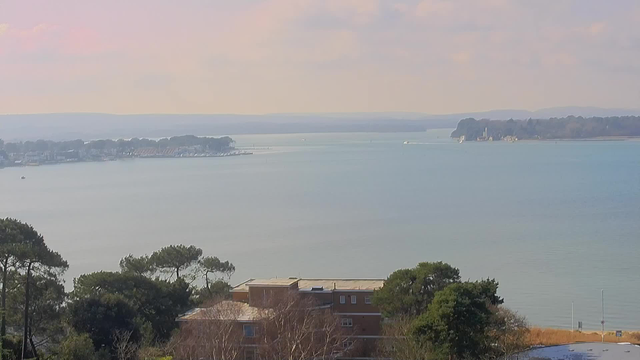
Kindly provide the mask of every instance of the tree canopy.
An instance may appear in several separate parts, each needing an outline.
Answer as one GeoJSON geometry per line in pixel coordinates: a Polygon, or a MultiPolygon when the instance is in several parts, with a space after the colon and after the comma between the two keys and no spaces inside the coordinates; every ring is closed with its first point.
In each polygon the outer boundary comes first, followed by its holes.
{"type": "Polygon", "coordinates": [[[6,348],[4,346],[6,336],[7,318],[7,304],[6,304],[11,271],[15,271],[18,259],[15,249],[18,245],[20,241],[20,234],[18,229],[20,222],[14,219],[6,218],[8,219],[0,219],[0,271],[2,271],[2,286],[0,312],[1,321],[0,328],[0,349],[6,348]]]}
{"type": "Polygon", "coordinates": [[[496,294],[498,283],[494,280],[485,280],[477,282],[468,282],[452,284],[448,286],[443,290],[436,293],[426,312],[417,317],[413,324],[412,335],[421,343],[428,343],[434,351],[435,356],[444,359],[478,359],[487,354],[493,352],[494,342],[491,337],[491,332],[494,316],[493,308],[503,302],[496,294]]]}
{"type": "MultiPolygon", "coordinates": [[[[0,344],[3,348],[6,335],[7,315],[7,301],[10,294],[14,300],[13,306],[22,309],[22,327],[23,333],[21,350],[23,359],[27,354],[38,357],[37,348],[34,342],[34,328],[34,315],[42,315],[42,312],[58,310],[65,297],[50,298],[51,304],[34,302],[41,307],[30,308],[34,298],[33,292],[36,279],[46,283],[46,279],[52,280],[47,284],[57,284],[58,275],[62,274],[68,267],[68,263],[64,260],[60,254],[52,250],[46,245],[43,237],[30,225],[14,219],[3,219],[0,223],[0,254],[2,265],[2,282],[1,305],[2,318],[0,327],[2,340],[0,344]],[[8,294],[10,282],[11,280],[22,285],[13,287],[22,297],[22,302],[16,300],[16,293],[8,294]]],[[[54,292],[43,292],[36,300],[40,300],[47,295],[54,296],[54,292]]],[[[43,325],[43,321],[39,318],[38,325],[43,325]]]]}
{"type": "Polygon", "coordinates": [[[131,331],[137,340],[140,334],[134,320],[137,315],[136,310],[124,296],[115,294],[102,294],[104,295],[81,298],[73,302],[69,305],[69,314],[70,324],[75,331],[88,334],[97,352],[103,347],[108,349],[112,347],[114,331],[118,330],[131,331]]]}
{"type": "Polygon", "coordinates": [[[210,287],[210,277],[212,274],[214,282],[221,279],[220,277],[224,278],[228,280],[232,275],[235,271],[235,266],[228,261],[222,261],[217,257],[213,257],[209,256],[203,258],[198,261],[199,269],[205,279],[205,285],[207,289],[210,287]]]}
{"type": "Polygon", "coordinates": [[[167,340],[172,332],[177,326],[175,320],[178,316],[191,308],[191,288],[184,280],[180,279],[173,282],[157,279],[151,279],[137,274],[113,272],[97,272],[89,274],[82,275],[74,281],[74,289],[70,296],[74,302],[87,298],[99,298],[104,295],[117,295],[122,297],[133,309],[141,325],[149,324],[153,332],[152,336],[161,340],[167,340]]]}
{"type": "Polygon", "coordinates": [[[444,289],[449,285],[460,281],[460,277],[459,270],[446,263],[440,262],[421,262],[416,267],[409,269],[401,269],[394,272],[388,277],[382,288],[374,292],[374,303],[379,306],[384,315],[389,317],[398,316],[416,316],[425,311],[437,292],[444,289]]]}
{"type": "MultiPolygon", "coordinates": [[[[40,274],[35,274],[30,281],[29,328],[29,339],[38,339],[33,345],[36,349],[61,340],[65,331],[65,310],[64,306],[67,296],[63,282],[57,277],[52,277],[40,274]]],[[[15,273],[7,286],[11,289],[7,297],[8,323],[14,325],[21,323],[24,312],[25,286],[25,275],[15,273]]]]}
{"type": "Polygon", "coordinates": [[[423,342],[427,342],[433,345],[433,349],[438,356],[444,359],[450,358],[459,359],[478,359],[487,351],[486,330],[490,324],[491,315],[490,304],[486,299],[486,295],[477,283],[460,283],[451,285],[436,294],[426,313],[420,315],[414,323],[413,335],[423,342]]]}
{"type": "Polygon", "coordinates": [[[461,282],[459,270],[444,262],[422,262],[414,268],[397,270],[390,275],[381,289],[374,292],[374,303],[378,305],[385,316],[392,320],[383,324],[383,334],[387,336],[378,352],[379,357],[401,360],[432,359],[462,359],[501,358],[523,348],[527,329],[525,320],[501,306],[504,301],[497,293],[499,284],[495,279],[488,279],[472,282],[461,282]]]}
{"type": "Polygon", "coordinates": [[[176,274],[176,279],[180,278],[180,273],[186,270],[197,263],[202,255],[202,249],[196,247],[192,245],[187,247],[187,246],[181,244],[179,245],[171,245],[163,248],[155,252],[150,256],[149,260],[157,269],[176,274]]]}
{"type": "Polygon", "coordinates": [[[150,260],[148,256],[144,256],[136,257],[131,254],[121,259],[119,265],[122,272],[127,272],[139,275],[145,276],[149,276],[154,274],[157,270],[154,265],[150,260]]]}
{"type": "Polygon", "coordinates": [[[95,352],[94,345],[88,334],[78,334],[72,333],[61,342],[58,355],[60,360],[93,360],[95,352]]]}
{"type": "Polygon", "coordinates": [[[507,136],[514,136],[520,139],[576,139],[615,136],[640,136],[640,117],[636,116],[592,117],[588,118],[570,116],[563,118],[516,120],[478,120],[471,118],[461,120],[458,124],[456,129],[452,132],[451,137],[458,138],[464,135],[466,140],[472,141],[482,136],[485,129],[487,130],[487,136],[499,140],[507,136]]]}

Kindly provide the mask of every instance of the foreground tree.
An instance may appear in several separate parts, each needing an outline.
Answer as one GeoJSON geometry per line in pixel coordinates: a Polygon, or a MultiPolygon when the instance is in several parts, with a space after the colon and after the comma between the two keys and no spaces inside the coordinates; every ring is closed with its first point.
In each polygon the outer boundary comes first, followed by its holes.
{"type": "Polygon", "coordinates": [[[39,358],[33,339],[29,318],[31,311],[30,307],[31,295],[31,281],[34,273],[40,273],[55,276],[69,268],[69,264],[58,253],[51,250],[44,242],[44,238],[29,225],[24,224],[20,229],[23,243],[18,248],[17,255],[21,268],[24,272],[24,325],[22,341],[22,358],[25,359],[27,352],[27,341],[30,341],[32,353],[36,358],[39,358]]]}
{"type": "Polygon", "coordinates": [[[135,341],[133,337],[133,331],[115,330],[113,333],[113,347],[117,360],[135,360],[138,352],[138,345],[135,341]]]}
{"type": "Polygon", "coordinates": [[[150,260],[148,256],[135,257],[131,253],[129,255],[121,259],[119,265],[122,272],[126,272],[144,276],[151,276],[157,271],[153,264],[150,260]]]}
{"type": "Polygon", "coordinates": [[[4,343],[6,335],[6,300],[10,263],[12,256],[10,251],[11,245],[14,240],[14,236],[10,232],[11,230],[8,223],[8,219],[0,219],[0,266],[2,286],[0,298],[0,357],[1,359],[3,357],[4,347],[5,349],[4,343]]]}
{"type": "Polygon", "coordinates": [[[129,304],[125,298],[119,295],[105,294],[101,296],[84,298],[74,302],[69,305],[69,322],[71,326],[77,333],[87,333],[93,343],[95,351],[105,348],[110,350],[111,354],[115,357],[117,351],[113,347],[115,340],[114,332],[131,332],[130,339],[137,341],[139,338],[139,333],[134,320],[136,313],[133,307],[129,304]]]}
{"type": "Polygon", "coordinates": [[[444,289],[451,284],[460,282],[460,277],[459,270],[446,263],[440,262],[423,262],[418,264],[415,268],[398,270],[392,273],[385,282],[383,287],[375,292],[373,299],[375,304],[381,309],[385,316],[390,317],[400,316],[409,317],[417,316],[425,311],[437,292],[444,289]]]}
{"type": "Polygon", "coordinates": [[[228,261],[222,261],[217,257],[213,257],[210,256],[201,258],[198,263],[199,267],[199,271],[203,276],[205,280],[205,285],[206,289],[210,290],[210,285],[211,281],[216,282],[224,279],[228,281],[235,271],[235,266],[228,261]]]}
{"type": "Polygon", "coordinates": [[[492,308],[494,300],[502,301],[490,290],[495,283],[497,291],[497,282],[488,280],[480,282],[470,282],[453,284],[436,294],[426,313],[419,316],[413,324],[412,335],[422,344],[427,344],[432,347],[435,358],[448,359],[479,359],[492,352],[490,334],[493,313],[492,308]]]}
{"type": "Polygon", "coordinates": [[[235,271],[235,266],[228,261],[221,261],[218,257],[204,257],[198,261],[198,272],[204,280],[204,287],[198,291],[196,299],[197,303],[201,304],[213,301],[216,299],[224,299],[229,297],[231,288],[228,282],[235,271]]]}
{"type": "Polygon", "coordinates": [[[61,274],[68,268],[68,264],[58,253],[53,251],[45,244],[44,239],[33,227],[27,224],[19,222],[14,222],[13,225],[18,238],[14,245],[11,248],[11,252],[16,261],[16,267],[17,271],[23,274],[24,283],[23,324],[22,357],[24,359],[29,352],[27,348],[31,347],[31,353],[34,357],[39,358],[33,339],[30,319],[31,311],[30,306],[32,298],[31,290],[33,276],[41,274],[46,277],[55,277],[61,274]]]}
{"type": "Polygon", "coordinates": [[[228,283],[222,280],[218,280],[214,282],[209,284],[209,287],[203,287],[194,291],[194,305],[200,306],[204,304],[210,303],[213,301],[222,299],[227,300],[231,299],[231,294],[232,286],[228,283]]]}
{"type": "Polygon", "coordinates": [[[5,348],[5,339],[7,335],[6,329],[7,327],[7,298],[10,287],[16,288],[18,286],[10,284],[12,273],[15,273],[18,259],[16,256],[16,248],[20,243],[22,238],[18,228],[23,224],[15,219],[5,218],[7,219],[0,219],[0,265],[2,288],[0,298],[0,359],[5,348]]]}
{"type": "MultiPolygon", "coordinates": [[[[64,309],[63,307],[66,297],[64,286],[61,280],[56,276],[46,276],[42,274],[36,274],[31,281],[31,294],[29,324],[29,342],[32,347],[38,354],[41,347],[49,347],[53,344],[59,343],[65,331],[64,322],[64,309]]],[[[14,290],[9,293],[7,300],[8,318],[8,323],[16,326],[21,323],[24,306],[25,289],[23,285],[25,281],[25,275],[15,275],[12,281],[17,286],[13,286],[14,290]]]]}
{"type": "Polygon", "coordinates": [[[92,341],[88,334],[81,334],[71,333],[62,341],[59,347],[57,356],[61,360],[92,360],[95,356],[94,346],[92,341]]]}
{"type": "Polygon", "coordinates": [[[377,358],[383,359],[406,360],[432,360],[432,352],[431,345],[427,342],[421,341],[412,335],[413,325],[414,318],[402,317],[398,317],[383,324],[382,331],[383,338],[378,341],[376,352],[377,358]]]}
{"type": "Polygon", "coordinates": [[[149,259],[152,265],[161,270],[175,274],[177,280],[181,278],[181,273],[197,263],[202,255],[202,250],[192,245],[188,247],[184,245],[171,245],[154,252],[149,259]]]}
{"type": "Polygon", "coordinates": [[[87,298],[98,298],[104,295],[116,295],[124,299],[132,308],[135,314],[137,329],[144,333],[143,328],[149,327],[151,333],[146,336],[154,338],[148,341],[167,341],[170,337],[172,332],[177,326],[175,319],[192,307],[190,286],[182,279],[171,282],[164,280],[152,279],[131,273],[111,272],[97,272],[83,275],[74,280],[74,290],[71,294],[72,304],[87,298]]]}
{"type": "Polygon", "coordinates": [[[494,307],[492,322],[489,332],[490,345],[494,350],[494,358],[509,358],[515,354],[526,350],[529,346],[527,339],[530,331],[528,322],[524,316],[520,315],[516,312],[502,306],[494,307]]]}

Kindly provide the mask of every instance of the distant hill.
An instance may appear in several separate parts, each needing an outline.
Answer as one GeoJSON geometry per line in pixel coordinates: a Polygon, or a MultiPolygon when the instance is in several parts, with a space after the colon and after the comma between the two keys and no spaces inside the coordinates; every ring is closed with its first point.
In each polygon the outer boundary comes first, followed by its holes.
{"type": "Polygon", "coordinates": [[[469,141],[512,139],[514,137],[518,139],[585,139],[603,137],[635,137],[640,136],[640,116],[627,116],[593,117],[587,118],[572,116],[561,118],[516,120],[478,120],[471,118],[461,120],[450,136],[454,138],[459,138],[463,136],[469,141]]]}
{"type": "Polygon", "coordinates": [[[33,140],[42,139],[52,140],[95,139],[109,138],[113,139],[139,137],[156,138],[188,134],[203,136],[213,136],[247,134],[273,134],[339,132],[416,132],[434,128],[454,128],[458,120],[430,120],[426,121],[374,114],[370,116],[350,115],[325,115],[321,114],[311,115],[284,114],[280,115],[173,115],[160,114],[126,115],[70,113],[66,114],[0,115],[0,137],[7,141],[33,140]]]}
{"type": "Polygon", "coordinates": [[[455,128],[459,120],[466,118],[506,120],[511,118],[516,119],[562,117],[570,115],[583,116],[605,116],[640,115],[640,110],[608,109],[585,107],[547,108],[535,111],[519,110],[498,110],[483,112],[439,115],[408,112],[354,113],[299,113],[252,115],[217,114],[154,114],[120,115],[97,113],[66,113],[44,114],[0,115],[0,137],[6,141],[47,139],[48,140],[60,140],[146,137],[153,138],[190,134],[214,136],[223,135],[285,133],[354,132],[414,132],[440,128],[455,128]]]}
{"type": "Polygon", "coordinates": [[[483,112],[463,113],[444,115],[429,115],[428,118],[433,119],[455,119],[459,120],[467,118],[501,120],[507,120],[511,119],[518,120],[525,120],[530,118],[535,119],[544,119],[565,117],[570,116],[593,117],[622,116],[640,116],[640,109],[612,109],[592,107],[556,107],[554,108],[547,108],[534,111],[511,109],[499,110],[495,110],[483,112]]]}

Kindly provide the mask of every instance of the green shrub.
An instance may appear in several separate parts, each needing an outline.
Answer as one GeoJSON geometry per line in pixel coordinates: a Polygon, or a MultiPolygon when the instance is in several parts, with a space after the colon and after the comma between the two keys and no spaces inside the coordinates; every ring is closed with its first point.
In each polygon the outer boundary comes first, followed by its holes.
{"type": "Polygon", "coordinates": [[[94,346],[92,341],[88,334],[71,334],[65,338],[60,345],[59,350],[59,360],[95,360],[95,355],[94,346]]]}

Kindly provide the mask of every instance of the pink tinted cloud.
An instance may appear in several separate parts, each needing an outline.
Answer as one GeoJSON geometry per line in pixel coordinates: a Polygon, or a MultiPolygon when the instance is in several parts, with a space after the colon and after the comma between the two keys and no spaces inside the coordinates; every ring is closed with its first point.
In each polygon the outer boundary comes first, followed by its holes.
{"type": "Polygon", "coordinates": [[[22,29],[11,26],[8,24],[3,24],[0,28],[1,37],[0,41],[4,45],[0,47],[0,53],[32,52],[40,49],[50,44],[55,35],[57,27],[47,24],[42,23],[30,28],[22,29]]]}
{"type": "Polygon", "coordinates": [[[550,66],[569,66],[577,64],[577,59],[572,54],[562,53],[553,53],[545,54],[541,56],[541,61],[543,65],[550,66]]]}
{"type": "Polygon", "coordinates": [[[100,53],[105,51],[109,48],[100,37],[97,31],[87,28],[67,28],[52,24],[42,23],[30,28],[23,29],[12,27],[7,24],[4,28],[1,41],[4,46],[0,46],[0,53],[6,53],[18,57],[24,54],[43,52],[53,54],[76,55],[88,55],[100,53]]]}
{"type": "Polygon", "coordinates": [[[466,64],[470,62],[472,56],[470,52],[466,51],[460,51],[462,52],[452,53],[450,57],[452,61],[458,64],[466,64]]]}
{"type": "Polygon", "coordinates": [[[89,55],[101,53],[109,50],[110,48],[100,36],[98,32],[90,28],[76,28],[74,29],[70,29],[60,41],[60,49],[63,53],[71,55],[89,55]]]}
{"type": "Polygon", "coordinates": [[[423,0],[416,6],[415,11],[415,15],[418,17],[423,18],[435,16],[446,16],[450,14],[455,8],[455,6],[452,2],[443,0],[423,0]]]}
{"type": "Polygon", "coordinates": [[[380,5],[379,0],[328,0],[326,4],[329,10],[337,17],[350,19],[352,21],[357,24],[364,24],[372,22],[379,15],[380,9],[380,5]]]}
{"type": "Polygon", "coordinates": [[[349,28],[307,29],[298,27],[304,20],[320,14],[329,15],[346,21],[349,25],[358,26],[372,22],[379,15],[379,4],[377,0],[333,0],[320,2],[308,0],[293,1],[289,0],[269,0],[256,4],[229,20],[228,25],[222,32],[212,35],[210,39],[212,45],[210,51],[213,55],[235,61],[268,63],[273,62],[308,62],[313,63],[355,57],[358,53],[358,37],[355,31],[349,28]]]}

